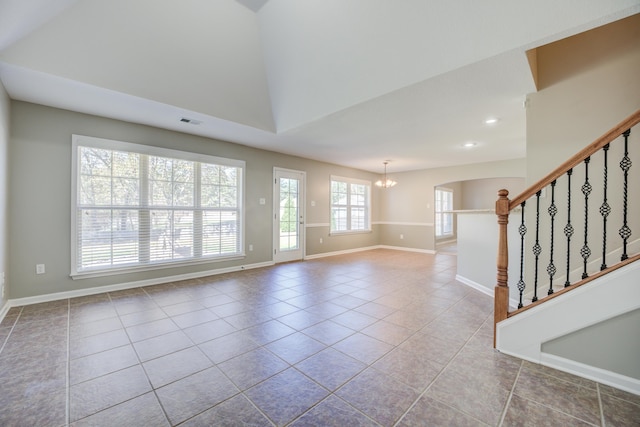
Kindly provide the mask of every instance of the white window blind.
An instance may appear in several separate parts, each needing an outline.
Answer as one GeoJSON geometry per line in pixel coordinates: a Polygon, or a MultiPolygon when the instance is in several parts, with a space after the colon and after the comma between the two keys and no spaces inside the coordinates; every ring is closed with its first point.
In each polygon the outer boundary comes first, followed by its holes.
{"type": "Polygon", "coordinates": [[[155,267],[180,263],[193,263],[243,255],[242,230],[243,220],[242,203],[244,162],[160,148],[74,135],[73,143],[74,167],[73,178],[72,275],[155,267]]]}
{"type": "Polygon", "coordinates": [[[370,211],[370,182],[347,178],[331,176],[331,233],[369,231],[371,230],[370,211]]]}
{"type": "Polygon", "coordinates": [[[453,213],[447,211],[453,211],[453,190],[442,188],[435,188],[435,225],[436,237],[453,236],[453,213]]]}

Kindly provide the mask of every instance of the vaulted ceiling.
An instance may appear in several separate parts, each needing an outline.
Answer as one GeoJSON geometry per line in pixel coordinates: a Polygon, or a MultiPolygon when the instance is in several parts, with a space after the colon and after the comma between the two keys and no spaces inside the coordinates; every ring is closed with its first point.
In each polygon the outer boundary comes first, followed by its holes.
{"type": "Polygon", "coordinates": [[[224,140],[380,173],[383,160],[390,160],[389,171],[402,171],[525,157],[525,96],[535,90],[525,51],[640,12],[640,0],[523,1],[339,0],[0,0],[0,78],[11,98],[224,140]],[[499,120],[491,126],[483,122],[490,116],[499,120]]]}

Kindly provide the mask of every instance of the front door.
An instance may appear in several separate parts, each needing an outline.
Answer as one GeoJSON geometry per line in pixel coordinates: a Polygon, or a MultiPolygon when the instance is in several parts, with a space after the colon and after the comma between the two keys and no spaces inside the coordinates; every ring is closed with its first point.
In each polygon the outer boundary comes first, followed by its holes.
{"type": "Polygon", "coordinates": [[[304,259],[304,202],[305,172],[274,168],[274,238],[274,262],[278,263],[304,259]]]}

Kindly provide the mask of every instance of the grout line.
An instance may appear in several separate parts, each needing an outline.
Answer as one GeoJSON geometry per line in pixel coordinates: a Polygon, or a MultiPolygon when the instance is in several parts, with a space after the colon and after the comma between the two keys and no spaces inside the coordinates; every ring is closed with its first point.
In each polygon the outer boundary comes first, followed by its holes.
{"type": "Polygon", "coordinates": [[[606,423],[605,421],[603,404],[601,396],[600,385],[600,384],[596,382],[596,388],[598,399],[601,422],[601,426],[605,427],[606,423]]]}
{"type": "Polygon", "coordinates": [[[502,411],[500,419],[498,426],[502,426],[508,410],[516,386],[525,361],[521,361],[520,366],[512,387],[509,394],[508,398],[502,411]]]}
{"type": "Polygon", "coordinates": [[[65,385],[66,393],[65,421],[65,426],[69,426],[70,422],[70,336],[71,302],[68,298],[67,327],[67,349],[66,372],[66,387],[65,385]]]}
{"type": "Polygon", "coordinates": [[[13,324],[9,333],[5,339],[5,340],[0,348],[0,355],[1,355],[4,348],[9,341],[9,340],[12,335],[15,328],[19,321],[23,311],[24,307],[20,307],[20,310],[13,324]]]}

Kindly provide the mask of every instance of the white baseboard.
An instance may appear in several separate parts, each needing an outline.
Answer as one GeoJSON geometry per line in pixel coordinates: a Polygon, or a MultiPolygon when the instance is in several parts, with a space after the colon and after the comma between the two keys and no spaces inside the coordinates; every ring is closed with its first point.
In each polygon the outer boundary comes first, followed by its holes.
{"type": "MultiPolygon", "coordinates": [[[[460,282],[493,298],[494,298],[494,288],[489,288],[483,285],[473,281],[465,277],[456,274],[456,280],[460,282]]],[[[510,298],[509,300],[510,308],[514,310],[518,307],[518,301],[510,298]]]]}
{"type": "Polygon", "coordinates": [[[0,322],[11,307],[21,306],[79,297],[93,295],[108,292],[112,292],[140,287],[193,279],[233,272],[248,270],[258,268],[267,267],[275,264],[271,261],[268,262],[258,263],[204,271],[137,281],[82,289],[53,293],[30,297],[11,299],[7,300],[4,306],[0,311],[0,322]]]}
{"type": "Polygon", "coordinates": [[[342,255],[354,253],[371,250],[377,249],[381,248],[378,246],[368,246],[370,247],[365,247],[343,250],[339,251],[327,252],[317,254],[309,255],[305,255],[304,260],[310,260],[317,259],[327,257],[342,255]]]}
{"type": "Polygon", "coordinates": [[[578,362],[551,354],[542,352],[540,360],[540,364],[607,385],[638,395],[640,395],[640,380],[578,362]]]}
{"type": "Polygon", "coordinates": [[[328,252],[310,255],[305,255],[305,260],[309,260],[340,255],[355,253],[365,251],[379,249],[387,249],[405,251],[412,252],[416,252],[428,254],[435,254],[435,251],[431,250],[402,247],[383,245],[374,245],[376,246],[371,246],[338,251],[328,252]]]}
{"type": "Polygon", "coordinates": [[[0,309],[0,324],[8,312],[11,307],[8,300],[6,301],[5,301],[3,306],[0,309]]]}
{"type": "Polygon", "coordinates": [[[404,247],[385,245],[379,245],[378,248],[385,249],[397,250],[409,252],[412,252],[428,254],[436,254],[435,250],[424,249],[414,248],[404,247]]]}

